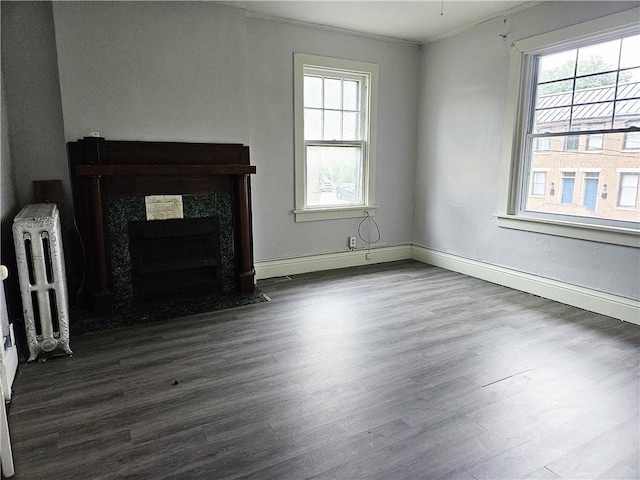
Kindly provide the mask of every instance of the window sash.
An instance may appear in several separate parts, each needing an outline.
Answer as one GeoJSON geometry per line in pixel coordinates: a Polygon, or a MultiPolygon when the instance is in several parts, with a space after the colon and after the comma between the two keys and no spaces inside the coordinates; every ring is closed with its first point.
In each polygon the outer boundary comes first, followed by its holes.
{"type": "MultiPolygon", "coordinates": [[[[362,206],[367,205],[367,177],[366,173],[367,169],[366,155],[367,145],[365,141],[324,141],[310,140],[304,142],[305,170],[305,188],[304,207],[308,209],[325,209],[338,208],[346,206],[362,206]],[[358,169],[357,180],[353,182],[355,189],[355,197],[353,201],[338,202],[324,205],[317,203],[309,203],[310,187],[308,183],[309,173],[309,159],[308,161],[309,148],[313,147],[352,147],[360,149],[360,164],[358,169]]],[[[339,185],[333,186],[337,189],[339,185]]]]}

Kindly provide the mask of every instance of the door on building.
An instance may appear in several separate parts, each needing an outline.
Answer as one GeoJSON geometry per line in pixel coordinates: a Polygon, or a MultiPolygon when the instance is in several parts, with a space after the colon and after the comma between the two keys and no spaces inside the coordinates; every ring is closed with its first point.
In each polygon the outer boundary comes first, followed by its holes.
{"type": "Polygon", "coordinates": [[[597,172],[585,172],[584,187],[584,194],[583,205],[591,211],[595,213],[596,206],[598,186],[598,182],[599,180],[597,172]]]}
{"type": "Polygon", "coordinates": [[[562,183],[562,190],[561,203],[565,204],[573,202],[573,197],[575,181],[575,172],[563,172],[562,183]]]}

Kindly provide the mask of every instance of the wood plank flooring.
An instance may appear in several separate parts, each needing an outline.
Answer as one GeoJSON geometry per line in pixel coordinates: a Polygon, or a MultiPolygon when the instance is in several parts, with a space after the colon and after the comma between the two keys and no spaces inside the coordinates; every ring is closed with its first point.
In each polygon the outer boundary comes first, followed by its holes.
{"type": "Polygon", "coordinates": [[[408,261],[262,281],[259,286],[274,301],[225,311],[71,338],[74,357],[23,365],[15,383],[9,419],[18,479],[304,479],[356,479],[639,478],[640,327],[427,265],[408,261]]]}

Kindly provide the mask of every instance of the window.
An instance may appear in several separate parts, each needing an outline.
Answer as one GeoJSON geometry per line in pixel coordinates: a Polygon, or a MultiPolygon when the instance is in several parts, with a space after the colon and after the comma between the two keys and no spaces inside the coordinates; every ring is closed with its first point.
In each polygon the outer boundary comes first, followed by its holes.
{"type": "MultiPolygon", "coordinates": [[[[587,142],[586,149],[589,151],[602,150],[603,148],[604,135],[601,133],[597,134],[591,134],[587,136],[587,142]]],[[[606,130],[606,124],[593,124],[589,126],[590,130],[606,130]]]]}
{"type": "Polygon", "coordinates": [[[294,86],[296,159],[295,163],[296,193],[296,221],[320,220],[338,218],[361,217],[366,210],[372,215],[375,208],[375,135],[378,68],[375,64],[302,54],[294,54],[294,86]]]}
{"type": "MultiPolygon", "coordinates": [[[[508,106],[503,147],[503,164],[498,224],[507,227],[632,246],[640,246],[640,209],[634,212],[616,208],[615,198],[606,198],[607,184],[615,185],[623,180],[617,178],[621,169],[632,170],[640,168],[640,131],[634,126],[640,124],[640,60],[639,9],[635,9],[515,42],[511,55],[508,106]],[[552,182],[560,181],[560,195],[535,200],[541,191],[534,174],[544,169],[552,182]],[[541,145],[552,147],[541,155],[541,145]]],[[[624,202],[630,202],[624,189],[624,202]]]]}
{"type": "Polygon", "coordinates": [[[533,172],[532,183],[532,195],[541,196],[545,196],[546,182],[546,172],[542,172],[538,171],[539,172],[533,172]]]}
{"type": "MultiPolygon", "coordinates": [[[[537,139],[537,151],[540,152],[545,152],[550,151],[551,144],[550,142],[551,138],[549,137],[541,137],[537,139]]],[[[543,133],[550,133],[547,131],[543,133]]]]}
{"type": "MultiPolygon", "coordinates": [[[[573,135],[569,135],[564,137],[564,150],[567,151],[578,151],[580,138],[581,137],[573,135]]],[[[569,130],[573,131],[578,130],[578,127],[574,127],[569,130]]]]}
{"type": "Polygon", "coordinates": [[[640,173],[621,173],[620,178],[618,200],[618,207],[626,207],[635,208],[637,201],[638,185],[639,183],[640,173]]]}
{"type": "Polygon", "coordinates": [[[625,133],[624,142],[624,150],[640,150],[640,122],[631,122],[627,125],[632,128],[634,127],[638,129],[638,131],[629,132],[625,133]]]}

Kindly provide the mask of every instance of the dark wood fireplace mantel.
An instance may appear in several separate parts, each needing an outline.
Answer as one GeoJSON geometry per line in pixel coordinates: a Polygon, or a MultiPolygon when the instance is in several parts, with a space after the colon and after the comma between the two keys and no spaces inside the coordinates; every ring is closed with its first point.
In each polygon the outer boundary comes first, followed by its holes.
{"type": "Polygon", "coordinates": [[[236,290],[240,293],[254,292],[254,276],[250,175],[256,173],[256,168],[249,163],[249,148],[240,144],[219,144],[127,141],[108,141],[100,137],[86,137],[75,142],[69,142],[68,147],[75,213],[79,232],[85,246],[85,281],[79,293],[79,301],[84,308],[91,308],[96,314],[109,315],[113,307],[113,296],[106,230],[106,198],[117,196],[177,195],[226,193],[232,196],[236,290]]]}

